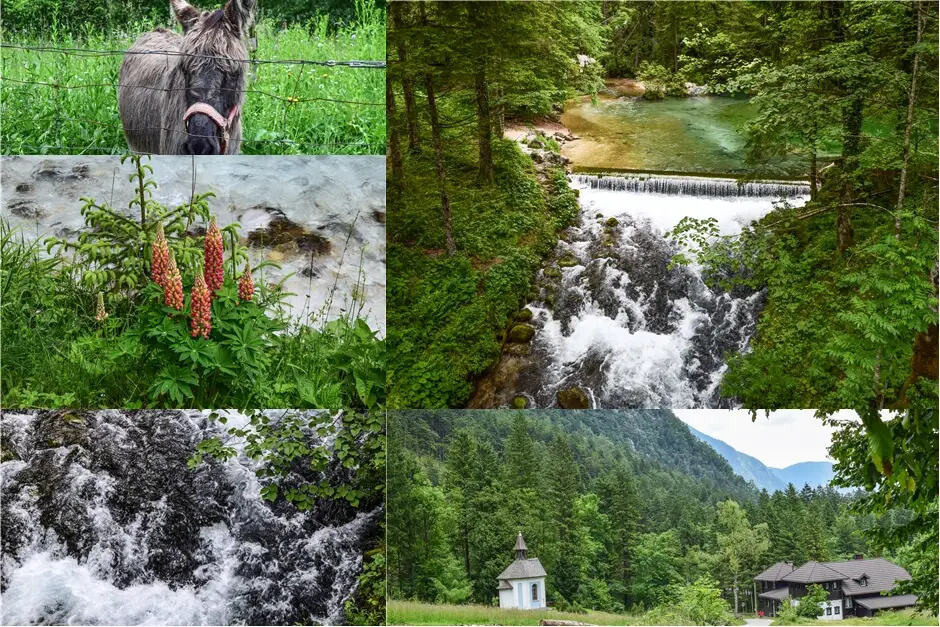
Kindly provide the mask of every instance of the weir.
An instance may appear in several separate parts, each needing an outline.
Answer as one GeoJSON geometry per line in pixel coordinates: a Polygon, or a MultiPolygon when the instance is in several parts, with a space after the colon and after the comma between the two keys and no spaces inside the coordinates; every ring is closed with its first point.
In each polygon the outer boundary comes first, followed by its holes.
{"type": "Polygon", "coordinates": [[[577,184],[600,190],[706,197],[796,198],[809,195],[810,188],[808,183],[791,181],[745,181],[729,178],[696,177],[692,176],[672,176],[652,174],[608,175],[595,175],[577,174],[572,177],[577,184]]]}

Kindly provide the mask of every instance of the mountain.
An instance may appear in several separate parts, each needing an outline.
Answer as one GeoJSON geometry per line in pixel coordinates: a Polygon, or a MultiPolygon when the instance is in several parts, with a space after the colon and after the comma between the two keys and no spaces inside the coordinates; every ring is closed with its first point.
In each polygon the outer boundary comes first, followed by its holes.
{"type": "Polygon", "coordinates": [[[772,469],[773,473],[785,483],[792,483],[799,488],[806,483],[812,486],[819,485],[826,485],[833,478],[833,465],[829,462],[801,462],[803,463],[794,464],[782,469],[772,469]]]}
{"type": "Polygon", "coordinates": [[[788,483],[792,483],[799,489],[806,483],[813,487],[827,485],[833,477],[833,466],[831,462],[804,462],[791,465],[784,468],[770,468],[755,458],[739,451],[722,441],[707,435],[689,426],[689,431],[696,437],[709,445],[730,464],[735,473],[755,484],[759,488],[766,489],[770,492],[785,489],[788,483]]]}

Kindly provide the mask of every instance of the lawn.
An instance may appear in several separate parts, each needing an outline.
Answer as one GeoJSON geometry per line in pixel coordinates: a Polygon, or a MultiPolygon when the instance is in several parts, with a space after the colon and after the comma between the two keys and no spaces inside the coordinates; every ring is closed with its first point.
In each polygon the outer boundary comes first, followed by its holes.
{"type": "MultiPolygon", "coordinates": [[[[915,626],[938,625],[938,618],[925,613],[921,613],[908,610],[879,613],[875,618],[849,618],[838,621],[838,625],[903,626],[911,625],[915,626]]],[[[832,625],[833,621],[805,619],[800,618],[795,622],[780,623],[780,619],[775,620],[771,625],[832,625]]]]}
{"type": "Polygon", "coordinates": [[[636,617],[600,612],[589,612],[585,614],[567,613],[550,610],[510,610],[480,605],[442,605],[400,601],[389,601],[387,608],[387,624],[392,625],[538,625],[541,619],[565,620],[589,623],[599,625],[635,625],[642,624],[636,617]]]}
{"type": "MultiPolygon", "coordinates": [[[[243,154],[385,154],[384,69],[300,64],[256,64],[249,71],[245,104],[243,154]]],[[[127,150],[117,109],[116,87],[121,59],[121,54],[90,55],[3,48],[0,88],[0,115],[5,121],[0,139],[4,154],[123,154],[127,150]]],[[[345,26],[330,30],[326,15],[305,23],[285,26],[266,19],[257,25],[257,60],[385,60],[385,15],[372,1],[357,3],[357,18],[345,26]]],[[[69,49],[120,51],[128,48],[139,35],[159,24],[139,23],[128,26],[126,32],[63,33],[52,28],[41,38],[4,33],[4,45],[69,49]]]]}

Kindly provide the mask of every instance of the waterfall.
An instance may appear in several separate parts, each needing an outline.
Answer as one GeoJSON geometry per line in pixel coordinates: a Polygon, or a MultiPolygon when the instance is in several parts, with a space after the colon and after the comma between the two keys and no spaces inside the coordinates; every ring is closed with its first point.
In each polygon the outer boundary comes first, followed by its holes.
{"type": "MultiPolygon", "coordinates": [[[[210,461],[189,470],[187,460],[200,440],[223,433],[199,411],[6,412],[2,413],[2,557],[0,575],[3,624],[217,625],[236,624],[331,624],[342,621],[344,603],[355,591],[365,546],[377,538],[382,510],[360,511],[339,503],[321,501],[310,512],[301,512],[285,502],[268,503],[259,496],[258,464],[240,454],[226,462],[210,461]]],[[[340,464],[333,464],[320,478],[337,481],[350,475],[340,464]]],[[[248,422],[241,414],[229,413],[228,427],[248,422]]],[[[331,447],[331,439],[319,443],[331,447]]]]}
{"type": "Polygon", "coordinates": [[[608,176],[578,175],[573,176],[575,183],[592,189],[672,195],[707,197],[721,197],[797,198],[809,195],[810,189],[808,184],[800,182],[774,181],[763,181],[745,182],[731,179],[685,176],[670,176],[650,174],[636,175],[608,176]]]}
{"type": "Polygon", "coordinates": [[[474,406],[506,406],[522,395],[530,407],[559,407],[559,393],[577,388],[592,408],[702,408],[734,406],[735,400],[721,397],[720,386],[729,353],[747,352],[764,301],[765,293],[738,287],[730,292],[706,283],[700,266],[670,266],[678,245],[663,236],[685,216],[716,219],[721,235],[733,235],[780,204],[793,206],[805,203],[805,196],[789,196],[800,187],[753,183],[747,194],[729,193],[740,188],[721,182],[660,177],[656,183],[630,178],[571,176],[580,194],[580,224],[568,229],[558,243],[553,259],[537,276],[537,296],[527,305],[535,332],[531,345],[508,343],[494,375],[479,385],[474,406]],[[673,190],[706,190],[698,197],[649,191],[660,186],[673,190]],[[762,195],[776,188],[783,198],[762,195]]]}

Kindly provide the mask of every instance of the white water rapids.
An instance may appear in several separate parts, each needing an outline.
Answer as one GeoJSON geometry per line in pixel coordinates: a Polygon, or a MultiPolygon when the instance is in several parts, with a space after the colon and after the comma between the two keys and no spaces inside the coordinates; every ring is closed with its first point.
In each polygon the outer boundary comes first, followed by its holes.
{"type": "MultiPolygon", "coordinates": [[[[809,192],[805,185],[776,182],[739,184],[735,181],[689,177],[643,176],[603,177],[573,175],[570,182],[580,192],[581,220],[558,245],[555,257],[568,260],[552,270],[561,277],[552,277],[540,272],[540,297],[529,304],[536,331],[524,371],[519,374],[514,394],[525,396],[529,407],[555,407],[558,392],[575,386],[587,395],[593,408],[692,408],[729,406],[734,400],[721,398],[719,388],[728,353],[747,351],[763,301],[763,293],[740,290],[730,293],[706,286],[699,267],[667,267],[677,249],[662,236],[685,216],[717,218],[721,235],[732,235],[774,209],[774,203],[784,197],[791,206],[803,205],[809,192]],[[616,218],[616,226],[608,226],[608,219],[616,218]]],[[[501,405],[512,399],[503,394],[501,405]]]]}
{"type": "MultiPolygon", "coordinates": [[[[3,452],[2,475],[2,625],[131,625],[332,624],[343,621],[344,602],[355,592],[365,546],[377,535],[382,510],[358,511],[341,504],[322,502],[306,514],[283,502],[271,504],[261,498],[257,463],[240,454],[226,462],[207,462],[191,470],[185,465],[197,442],[220,431],[199,411],[102,411],[73,414],[66,412],[3,412],[2,417],[3,452]]],[[[328,481],[349,473],[338,464],[323,475],[328,481]]],[[[246,417],[229,411],[228,427],[246,423],[246,417]]],[[[332,437],[320,443],[331,448],[332,437]]]]}

